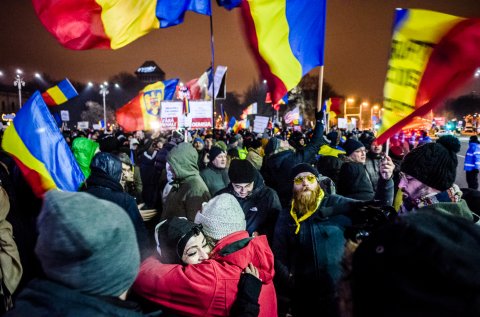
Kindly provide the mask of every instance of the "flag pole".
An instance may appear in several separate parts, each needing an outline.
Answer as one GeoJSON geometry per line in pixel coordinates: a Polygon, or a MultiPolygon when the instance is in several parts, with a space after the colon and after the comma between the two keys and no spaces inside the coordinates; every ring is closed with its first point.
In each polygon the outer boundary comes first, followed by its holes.
{"type": "MultiPolygon", "coordinates": [[[[214,60],[214,43],[213,22],[213,10],[210,16],[210,31],[211,35],[210,39],[211,53],[211,70],[213,75],[213,79],[214,79],[215,75],[214,60]]],[[[215,114],[215,81],[216,80],[212,80],[212,128],[214,128],[215,117],[214,112],[215,114]]],[[[208,88],[207,90],[207,95],[208,93],[208,88]]]]}
{"type": "MultiPolygon", "coordinates": [[[[321,110],[322,106],[322,102],[323,84],[324,66],[322,65],[319,70],[319,75],[318,92],[317,105],[316,110],[317,112],[321,110]]],[[[323,121],[324,120],[326,126],[326,130],[324,131],[328,132],[329,127],[329,123],[326,120],[326,112],[324,115],[323,121]]]]}

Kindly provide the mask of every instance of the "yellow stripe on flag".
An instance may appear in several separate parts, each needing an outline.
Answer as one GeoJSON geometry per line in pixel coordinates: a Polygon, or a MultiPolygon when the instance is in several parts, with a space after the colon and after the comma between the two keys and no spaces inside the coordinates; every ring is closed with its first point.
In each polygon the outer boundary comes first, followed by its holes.
{"type": "Polygon", "coordinates": [[[111,49],[117,49],[124,46],[155,29],[159,29],[160,25],[156,15],[156,1],[142,0],[144,1],[129,1],[107,0],[95,0],[102,8],[102,19],[105,30],[105,32],[111,40],[111,49]]]}
{"type": "Polygon", "coordinates": [[[33,156],[27,148],[22,140],[19,136],[15,128],[14,124],[11,124],[4,132],[2,146],[6,152],[17,158],[23,164],[30,169],[37,172],[41,179],[42,187],[46,191],[57,187],[53,179],[43,163],[33,156]]]}
{"type": "Polygon", "coordinates": [[[58,86],[55,86],[48,89],[47,92],[52,99],[54,100],[57,105],[59,105],[68,101],[68,98],[66,98],[65,94],[62,92],[58,86]]]}
{"type": "Polygon", "coordinates": [[[286,7],[285,0],[257,0],[253,1],[249,1],[250,11],[255,24],[255,28],[258,40],[258,48],[260,54],[268,64],[272,73],[282,80],[288,90],[296,86],[301,79],[302,73],[302,66],[292,52],[289,40],[289,27],[286,15],[286,7]]]}

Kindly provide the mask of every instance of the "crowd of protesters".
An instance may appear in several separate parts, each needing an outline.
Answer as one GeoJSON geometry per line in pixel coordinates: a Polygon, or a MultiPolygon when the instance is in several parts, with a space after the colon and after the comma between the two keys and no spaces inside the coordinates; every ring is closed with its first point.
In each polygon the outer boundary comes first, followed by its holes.
{"type": "MultiPolygon", "coordinates": [[[[418,140],[403,134],[393,136],[387,145],[378,144],[372,131],[347,131],[333,127],[325,131],[322,112],[317,112],[313,129],[299,131],[275,126],[260,133],[245,129],[236,132],[219,129],[206,129],[191,131],[137,131],[129,134],[121,130],[108,132],[84,130],[62,131],[85,177],[85,181],[77,192],[48,191],[43,198],[35,197],[16,162],[6,152],[0,152],[0,250],[2,311],[8,316],[331,316],[480,316],[480,277],[478,273],[480,234],[477,214],[480,210],[480,193],[477,188],[459,188],[455,183],[460,143],[453,135],[431,140],[426,132],[418,140]]],[[[466,170],[474,187],[479,163],[473,160],[474,171],[466,170]]]]}

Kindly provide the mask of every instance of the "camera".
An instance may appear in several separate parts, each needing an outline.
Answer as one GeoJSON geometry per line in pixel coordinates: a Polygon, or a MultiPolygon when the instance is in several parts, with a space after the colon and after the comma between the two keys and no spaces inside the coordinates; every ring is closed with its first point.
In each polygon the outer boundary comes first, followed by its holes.
{"type": "Polygon", "coordinates": [[[375,205],[375,200],[370,202],[364,202],[360,204],[358,209],[351,214],[352,225],[346,228],[344,232],[345,238],[355,242],[359,242],[370,235],[374,231],[385,223],[393,221],[397,218],[397,213],[392,206],[381,206],[375,205]]]}

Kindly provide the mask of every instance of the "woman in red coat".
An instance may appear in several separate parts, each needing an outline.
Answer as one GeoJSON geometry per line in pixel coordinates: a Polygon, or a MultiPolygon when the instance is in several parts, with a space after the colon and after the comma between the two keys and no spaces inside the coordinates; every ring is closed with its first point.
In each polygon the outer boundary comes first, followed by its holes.
{"type": "Polygon", "coordinates": [[[159,251],[159,256],[153,256],[146,259],[141,265],[139,274],[133,286],[133,290],[136,294],[177,314],[191,316],[231,316],[232,307],[238,296],[241,300],[239,292],[239,282],[243,270],[251,264],[257,268],[262,285],[258,301],[260,305],[259,316],[277,316],[276,292],[273,284],[274,268],[273,254],[268,244],[266,236],[250,237],[245,229],[245,223],[244,214],[236,199],[231,194],[223,194],[213,198],[203,208],[197,222],[201,222],[206,235],[213,239],[218,241],[210,254],[210,258],[206,260],[203,254],[207,249],[207,240],[200,236],[195,247],[187,243],[186,238],[195,234],[184,235],[182,230],[171,228],[161,233],[161,225],[157,227],[157,244],[159,251]],[[195,257],[198,264],[186,265],[172,264],[181,261],[187,263],[185,256],[191,260],[195,257]]]}

